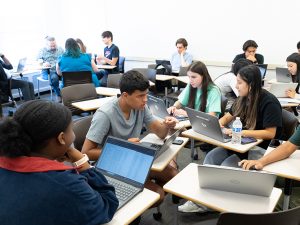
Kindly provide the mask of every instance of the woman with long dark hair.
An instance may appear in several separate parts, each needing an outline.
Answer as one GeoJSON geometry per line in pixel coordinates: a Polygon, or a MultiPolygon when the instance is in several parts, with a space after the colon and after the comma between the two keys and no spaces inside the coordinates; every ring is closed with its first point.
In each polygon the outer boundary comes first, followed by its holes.
{"type": "Polygon", "coordinates": [[[210,76],[205,64],[199,61],[193,63],[188,67],[187,74],[189,78],[189,83],[179,96],[177,101],[168,110],[176,116],[180,115],[187,116],[187,114],[183,107],[187,107],[204,112],[208,113],[212,115],[217,116],[221,113],[221,93],[219,89],[213,82],[210,76]]]}
{"type": "MultiPolygon", "coordinates": [[[[255,148],[255,152],[250,150],[249,157],[259,158],[263,154],[271,139],[276,138],[280,138],[282,127],[282,111],[281,106],[277,98],[266,90],[262,89],[260,70],[254,65],[250,65],[242,68],[237,75],[237,89],[239,93],[239,96],[231,107],[230,111],[219,120],[221,126],[225,126],[236,119],[235,118],[239,116],[243,125],[242,136],[245,137],[251,137],[265,140],[255,148]]],[[[238,166],[238,162],[242,159],[247,158],[247,154],[240,154],[238,155],[231,151],[218,147],[207,154],[204,161],[205,164],[209,164],[229,166],[238,166]]],[[[232,134],[232,129],[226,129],[226,133],[230,135],[232,134]]]]}

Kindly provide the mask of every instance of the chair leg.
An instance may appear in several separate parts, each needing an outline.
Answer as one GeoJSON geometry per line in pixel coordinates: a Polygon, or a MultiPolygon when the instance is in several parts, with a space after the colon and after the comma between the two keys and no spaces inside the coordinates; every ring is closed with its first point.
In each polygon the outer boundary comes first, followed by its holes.
{"type": "Polygon", "coordinates": [[[153,213],[153,218],[157,221],[161,219],[162,217],[162,213],[160,211],[160,206],[157,206],[157,212],[155,213],[153,213]]]}
{"type": "Polygon", "coordinates": [[[40,95],[39,84],[39,80],[37,80],[38,88],[38,99],[40,99],[40,95]]]}

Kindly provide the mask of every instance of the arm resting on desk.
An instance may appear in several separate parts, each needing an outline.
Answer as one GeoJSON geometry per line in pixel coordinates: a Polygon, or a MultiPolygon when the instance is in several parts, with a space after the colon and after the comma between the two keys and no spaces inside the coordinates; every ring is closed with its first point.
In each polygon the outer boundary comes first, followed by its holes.
{"type": "Polygon", "coordinates": [[[247,137],[253,137],[259,139],[267,140],[271,140],[271,139],[275,138],[276,132],[277,127],[269,127],[262,130],[243,130],[242,132],[242,136],[247,137]]]}
{"type": "Polygon", "coordinates": [[[111,59],[111,60],[107,58],[104,57],[105,62],[110,65],[115,66],[118,60],[118,57],[114,58],[111,59]]]}
{"type": "Polygon", "coordinates": [[[264,156],[258,160],[242,160],[241,163],[244,169],[248,169],[254,166],[255,166],[256,169],[261,169],[265,166],[271,163],[282,160],[289,157],[297,148],[297,146],[288,141],[287,141],[268,154],[264,156]]]}

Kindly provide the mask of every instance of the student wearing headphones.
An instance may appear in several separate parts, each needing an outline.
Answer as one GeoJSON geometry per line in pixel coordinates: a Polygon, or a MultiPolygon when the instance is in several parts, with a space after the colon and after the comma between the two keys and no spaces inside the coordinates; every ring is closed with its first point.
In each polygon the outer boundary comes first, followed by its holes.
{"type": "Polygon", "coordinates": [[[213,82],[210,76],[205,64],[199,61],[193,63],[188,67],[187,74],[189,78],[189,83],[181,93],[178,97],[178,100],[167,110],[172,114],[176,116],[180,115],[187,116],[186,111],[182,108],[187,107],[201,111],[207,113],[211,115],[218,116],[221,112],[221,93],[219,89],[213,82]]]}
{"type": "Polygon", "coordinates": [[[76,224],[95,225],[109,222],[118,208],[118,203],[113,186],[109,185],[105,177],[98,171],[89,166],[88,157],[77,150],[71,147],[75,137],[72,128],[72,115],[69,109],[60,104],[49,101],[39,100],[33,100],[22,104],[17,110],[13,117],[0,121],[0,187],[0,211],[1,225],[36,224],[52,225],[57,224],[72,225],[76,224]],[[64,158],[73,163],[72,167],[59,162],[64,158]]]}
{"type": "MultiPolygon", "coordinates": [[[[262,89],[260,70],[254,65],[250,65],[242,68],[237,75],[237,85],[236,87],[239,93],[239,96],[231,107],[230,111],[219,120],[221,126],[225,126],[236,119],[235,118],[239,116],[243,124],[242,137],[251,137],[264,140],[263,142],[249,151],[249,154],[236,154],[235,152],[218,147],[209,152],[205,157],[204,164],[208,164],[228,166],[237,167],[240,160],[246,158],[258,159],[263,155],[268,146],[271,139],[280,137],[282,129],[282,111],[281,106],[277,98],[266,90],[262,89]]],[[[233,131],[230,129],[226,129],[226,134],[231,135],[233,131]]]]}
{"type": "Polygon", "coordinates": [[[243,49],[244,53],[238,55],[233,59],[233,63],[234,63],[238,62],[236,61],[242,58],[247,59],[251,61],[256,64],[262,64],[264,63],[264,59],[263,55],[255,53],[258,47],[257,43],[253,40],[247,40],[243,45],[243,49]]]}
{"type": "MultiPolygon", "coordinates": [[[[97,160],[101,153],[101,149],[107,136],[109,135],[134,142],[139,142],[139,138],[144,125],[148,128],[150,132],[155,134],[162,139],[166,137],[170,129],[175,127],[177,120],[173,117],[166,117],[164,121],[162,122],[154,118],[146,104],[149,85],[149,81],[140,73],[137,71],[131,70],[125,73],[124,73],[120,81],[120,89],[121,95],[118,99],[117,97],[97,110],[95,114],[83,145],[82,152],[87,154],[91,160],[97,160]]],[[[178,173],[177,169],[170,165],[168,165],[162,172],[151,171],[148,179],[145,184],[145,187],[160,194],[160,199],[153,207],[158,205],[163,201],[165,193],[162,186],[171,179],[178,173]]]]}

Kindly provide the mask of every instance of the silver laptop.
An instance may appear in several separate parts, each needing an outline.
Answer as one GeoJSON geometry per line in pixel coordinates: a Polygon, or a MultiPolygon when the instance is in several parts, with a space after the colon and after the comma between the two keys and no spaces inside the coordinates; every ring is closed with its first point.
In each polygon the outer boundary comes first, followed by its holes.
{"type": "Polygon", "coordinates": [[[156,153],[155,155],[155,159],[157,158],[168,149],[179,135],[181,133],[182,129],[179,129],[166,139],[165,138],[164,143],[165,144],[161,145],[155,143],[149,142],[141,142],[143,146],[155,149],[156,153]]]}
{"type": "Polygon", "coordinates": [[[26,64],[27,58],[25,57],[26,58],[21,58],[19,61],[17,68],[17,70],[12,71],[15,73],[22,73],[24,70],[26,64]]]}
{"type": "Polygon", "coordinates": [[[192,126],[192,129],[196,132],[222,142],[227,142],[231,141],[231,137],[230,137],[222,132],[222,128],[220,127],[219,120],[217,117],[210,115],[206,113],[189,108],[186,108],[187,113],[192,126]]]}
{"type": "Polygon", "coordinates": [[[109,183],[115,187],[116,195],[119,201],[119,205],[118,209],[123,206],[136,195],[143,190],[145,182],[147,178],[154,159],[155,153],[155,149],[148,148],[142,145],[131,143],[127,141],[109,136],[106,141],[103,147],[100,157],[96,163],[95,166],[107,179],[109,183]]]}
{"type": "MultiPolygon", "coordinates": [[[[166,106],[163,100],[152,96],[150,95],[148,95],[148,100],[147,104],[152,114],[157,117],[163,119],[168,116],[170,116],[170,115],[167,110],[166,106]]],[[[182,115],[183,116],[179,115],[178,116],[174,116],[177,120],[182,121],[184,121],[190,119],[186,116],[182,115]]]]}
{"type": "Polygon", "coordinates": [[[276,78],[277,82],[290,83],[292,82],[292,76],[289,72],[287,68],[282,68],[276,67],[276,78]]]}
{"type": "Polygon", "coordinates": [[[269,92],[273,94],[274,96],[278,98],[281,97],[287,97],[286,92],[287,90],[292,89],[290,90],[295,90],[298,84],[296,83],[272,83],[270,87],[269,92]]]}
{"type": "Polygon", "coordinates": [[[276,179],[276,175],[268,172],[251,170],[245,170],[238,168],[220,166],[210,165],[198,165],[198,172],[199,184],[201,188],[212,189],[231,192],[269,197],[273,189],[276,179]]]}

